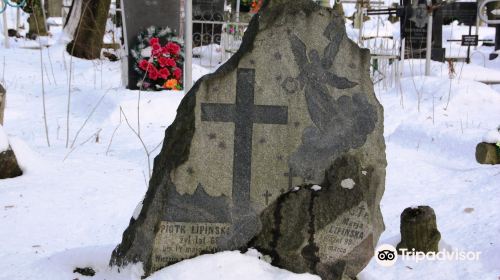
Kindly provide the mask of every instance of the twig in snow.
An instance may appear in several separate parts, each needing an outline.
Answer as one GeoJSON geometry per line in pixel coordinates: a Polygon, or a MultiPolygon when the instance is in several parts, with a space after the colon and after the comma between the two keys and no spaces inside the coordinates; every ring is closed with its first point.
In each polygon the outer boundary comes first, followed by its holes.
{"type": "Polygon", "coordinates": [[[121,121],[120,123],[114,130],[110,139],[110,141],[107,147],[106,154],[105,152],[106,156],[107,156],[109,152],[111,146],[115,135],[117,131],[121,125],[121,121]]]}
{"type": "Polygon", "coordinates": [[[121,106],[120,105],[120,110],[128,126],[137,137],[139,140],[146,154],[148,163],[148,171],[150,177],[151,175],[150,153],[149,151],[141,136],[138,133],[131,125],[121,106]]]}
{"type": "Polygon", "coordinates": [[[121,125],[122,123],[122,115],[120,110],[119,121],[119,123],[117,127],[114,130],[110,139],[110,141],[107,148],[106,152],[106,156],[107,156],[110,150],[110,148],[112,144],[114,137],[117,131],[121,125]]]}
{"type": "MultiPolygon", "coordinates": [[[[73,39],[73,43],[70,55],[69,71],[68,88],[67,112],[66,117],[66,148],[70,147],[69,146],[69,142],[70,120],[70,114],[71,94],[72,72],[72,63],[75,45],[76,41],[77,41],[80,31],[81,23],[84,21],[82,20],[78,23],[76,35],[74,41],[73,39]]],[[[87,2],[83,10],[82,15],[86,12],[86,10],[91,2],[90,0],[89,2],[87,2]]]]}
{"type": "Polygon", "coordinates": [[[72,149],[80,133],[83,129],[87,123],[88,121],[94,113],[95,111],[101,103],[102,101],[109,91],[106,92],[106,93],[102,95],[102,96],[91,111],[89,115],[87,117],[82,125],[77,132],[70,146],[72,149]]]}
{"type": "MultiPolygon", "coordinates": [[[[37,37],[40,49],[40,61],[42,88],[42,99],[43,115],[45,131],[46,138],[47,144],[50,148],[50,143],[48,131],[47,116],[46,110],[45,93],[44,75],[43,52],[43,47],[40,38],[40,36],[37,37]]],[[[38,17],[34,16],[36,28],[38,34],[40,33],[37,18],[38,17]]],[[[31,5],[31,9],[35,12],[33,2],[32,1],[31,5]]]]}
{"type": "Polygon", "coordinates": [[[47,49],[48,58],[50,66],[53,79],[55,85],[57,86],[57,84],[54,72],[52,61],[50,54],[50,51],[48,46],[47,49]]]}
{"type": "Polygon", "coordinates": [[[452,81],[455,77],[456,74],[453,62],[451,59],[449,59],[447,60],[448,64],[448,73],[450,81],[449,88],[447,103],[444,109],[445,111],[448,108],[451,97],[452,81]]]}
{"type": "Polygon", "coordinates": [[[99,133],[101,132],[102,128],[99,129],[87,139],[81,143],[77,146],[76,147],[72,147],[71,149],[66,155],[63,160],[64,161],[68,158],[71,153],[79,147],[82,146],[88,142],[92,139],[94,138],[94,139],[99,137],[99,133]]]}
{"type": "Polygon", "coordinates": [[[5,64],[6,66],[5,60],[5,56],[3,56],[3,63],[2,78],[2,84],[6,85],[5,84],[5,64]]]}

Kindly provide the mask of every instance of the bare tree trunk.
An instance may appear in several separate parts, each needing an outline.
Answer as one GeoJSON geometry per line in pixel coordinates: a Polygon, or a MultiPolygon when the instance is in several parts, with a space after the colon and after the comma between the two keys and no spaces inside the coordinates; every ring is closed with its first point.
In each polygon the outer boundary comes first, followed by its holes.
{"type": "Polygon", "coordinates": [[[103,43],[103,39],[110,6],[111,0],[83,0],[80,21],[74,35],[73,41],[70,42],[67,46],[68,53],[76,57],[86,59],[99,59],[103,43]]]}
{"type": "Polygon", "coordinates": [[[47,12],[49,17],[61,17],[62,15],[62,0],[46,0],[45,3],[46,8],[45,8],[47,12]]]}
{"type": "Polygon", "coordinates": [[[41,0],[28,0],[23,10],[30,14],[28,21],[29,25],[29,29],[27,37],[35,39],[38,36],[45,36],[48,34],[48,30],[46,28],[46,23],[41,2],[41,0]]]}

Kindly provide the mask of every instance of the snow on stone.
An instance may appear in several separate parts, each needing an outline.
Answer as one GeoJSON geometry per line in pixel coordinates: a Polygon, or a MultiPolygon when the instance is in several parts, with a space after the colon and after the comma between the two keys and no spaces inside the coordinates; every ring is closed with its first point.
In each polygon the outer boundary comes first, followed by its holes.
{"type": "Polygon", "coordinates": [[[294,193],[295,192],[300,190],[300,187],[297,186],[293,188],[294,193]]]}
{"type": "Polygon", "coordinates": [[[9,142],[6,134],[4,130],[2,125],[0,125],[0,152],[6,151],[9,147],[9,142]]]}
{"type": "Polygon", "coordinates": [[[341,187],[347,189],[353,189],[353,188],[355,185],[355,183],[353,179],[349,178],[347,179],[345,179],[341,181],[341,187]]]}
{"type": "Polygon", "coordinates": [[[133,213],[132,217],[136,220],[138,219],[136,218],[138,218],[143,206],[143,200],[141,200],[136,207],[133,213]]]}
{"type": "Polygon", "coordinates": [[[323,188],[321,186],[317,185],[313,185],[311,188],[312,190],[317,191],[321,190],[323,188]]]}
{"type": "Polygon", "coordinates": [[[228,251],[209,255],[203,255],[192,259],[186,260],[163,269],[146,278],[148,280],[162,280],[166,279],[173,280],[192,280],[196,279],[211,280],[233,279],[242,280],[277,280],[320,280],[320,277],[309,274],[297,274],[281,269],[274,267],[257,256],[253,253],[249,254],[242,254],[237,251],[228,251]]]}
{"type": "Polygon", "coordinates": [[[487,132],[483,137],[483,142],[489,143],[493,143],[495,144],[500,142],[500,129],[495,129],[497,130],[492,130],[487,132]]]}

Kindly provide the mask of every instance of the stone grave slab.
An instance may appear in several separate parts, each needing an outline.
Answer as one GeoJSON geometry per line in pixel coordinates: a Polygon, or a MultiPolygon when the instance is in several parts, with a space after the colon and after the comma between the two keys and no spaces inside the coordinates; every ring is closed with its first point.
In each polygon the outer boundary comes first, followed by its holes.
{"type": "Polygon", "coordinates": [[[110,264],[121,266],[142,261],[146,275],[172,264],[201,254],[254,247],[271,257],[273,264],[293,271],[319,274],[324,279],[353,279],[373,256],[374,248],[384,227],[379,205],[384,190],[386,161],[383,133],[383,110],[375,96],[369,73],[370,55],[368,50],[362,50],[347,37],[342,17],[331,9],[321,7],[309,0],[274,0],[266,2],[260,12],[252,19],[238,52],[215,72],[199,79],[180,104],[175,121],[167,130],[161,153],[155,160],[153,175],[139,215],[132,219],[112,257],[110,264]],[[288,243],[285,236],[294,236],[288,243]]]}

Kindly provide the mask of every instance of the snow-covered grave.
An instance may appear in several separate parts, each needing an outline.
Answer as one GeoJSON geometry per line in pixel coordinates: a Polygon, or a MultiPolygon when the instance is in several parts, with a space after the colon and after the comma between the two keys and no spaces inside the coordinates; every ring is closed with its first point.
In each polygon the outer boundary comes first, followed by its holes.
{"type": "MultiPolygon", "coordinates": [[[[143,273],[141,264],[132,265],[119,271],[108,266],[112,250],[119,243],[137,205],[143,199],[154,158],[157,154],[166,129],[172,123],[184,91],[142,92],[139,100],[138,93],[123,88],[120,62],[88,61],[68,57],[64,44],[59,42],[60,27],[51,27],[51,47],[43,49],[46,114],[50,148],[46,140],[42,102],[42,82],[40,74],[40,51],[22,47],[39,45],[34,41],[10,38],[10,49],[0,47],[0,78],[9,95],[5,111],[4,127],[9,140],[0,135],[0,148],[10,144],[23,172],[23,176],[0,181],[0,279],[131,279],[138,280],[143,273]],[[84,277],[73,272],[76,267],[91,267],[97,272],[93,278],[84,277]],[[130,127],[137,129],[139,123],[143,145],[130,127]],[[72,83],[68,85],[69,68],[73,76],[72,83]],[[71,94],[68,119],[68,86],[71,94]]],[[[391,267],[380,266],[374,258],[358,276],[360,280],[383,279],[498,279],[500,275],[500,258],[499,187],[500,169],[498,165],[481,165],[475,161],[475,148],[487,133],[498,128],[500,116],[500,86],[477,82],[500,78],[500,59],[490,61],[486,58],[493,48],[481,45],[473,51],[471,64],[459,63],[454,64],[455,75],[451,75],[449,65],[435,62],[431,63],[431,76],[424,76],[424,60],[405,60],[403,67],[400,87],[384,87],[380,84],[375,85],[376,96],[384,108],[384,132],[388,165],[385,191],[380,204],[386,227],[378,243],[396,246],[400,240],[400,212],[413,205],[429,205],[434,208],[441,237],[439,250],[453,252],[480,252],[478,260],[399,260],[391,267]]],[[[246,253],[231,251],[204,255],[172,265],[153,274],[147,279],[320,279],[314,275],[293,273],[271,266],[264,255],[251,249],[246,253]]],[[[454,24],[443,26],[443,45],[450,54],[464,55],[466,48],[446,40],[468,32],[468,27],[454,24]]],[[[495,29],[481,26],[479,39],[493,39],[495,29]]],[[[399,38],[399,25],[383,21],[395,39],[399,38]]],[[[210,71],[195,64],[193,76],[196,80],[210,71]]],[[[357,41],[357,32],[349,21],[345,25],[350,38],[357,41]]],[[[345,178],[346,191],[356,190],[358,186],[345,178]]],[[[8,9],[10,25],[14,25],[15,9],[8,9]]],[[[376,25],[366,23],[366,34],[375,32],[376,25]]],[[[314,187],[319,194],[324,190],[314,187]]]]}

